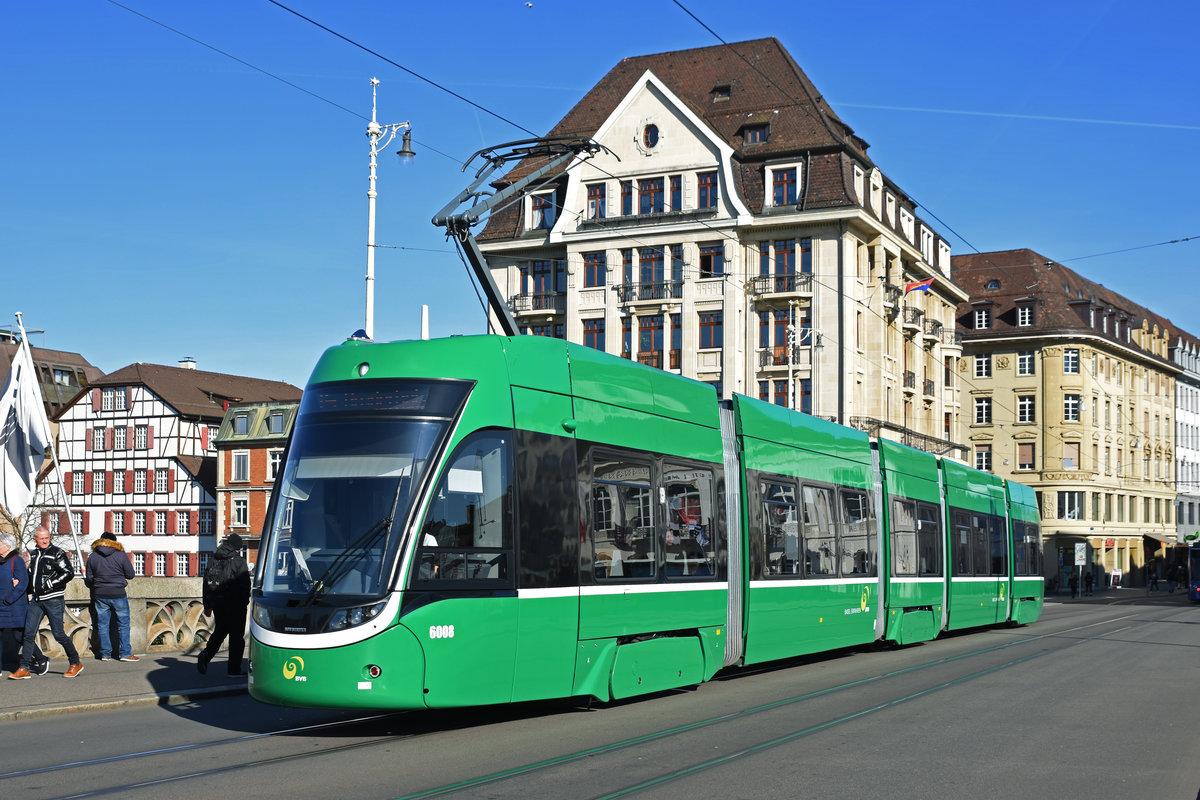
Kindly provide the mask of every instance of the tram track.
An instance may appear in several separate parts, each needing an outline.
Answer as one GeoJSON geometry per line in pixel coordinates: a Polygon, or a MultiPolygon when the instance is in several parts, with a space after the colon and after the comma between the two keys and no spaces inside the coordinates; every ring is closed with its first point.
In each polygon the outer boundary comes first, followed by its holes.
{"type": "MultiPolygon", "coordinates": [[[[1101,626],[1111,626],[1134,618],[1128,615],[1043,633],[947,656],[742,709],[533,762],[403,796],[407,800],[465,793],[569,766],[585,760],[602,758],[630,749],[741,722],[845,692],[864,689],[935,668],[956,665],[1051,639],[1061,640],[1101,626]]],[[[1080,637],[1062,646],[1020,656],[930,684],[923,688],[773,736],[741,748],[610,789],[597,798],[624,797],[742,759],[930,695],[1072,647],[1126,630],[1129,626],[1080,637]]],[[[81,798],[120,795],[161,785],[196,780],[286,763],[334,756],[351,751],[393,745],[398,742],[440,734],[445,730],[434,725],[398,734],[368,735],[362,740],[257,758],[241,759],[215,767],[97,787],[60,797],[81,798]]],[[[0,773],[0,779],[20,778],[70,770],[90,770],[105,764],[162,758],[194,751],[226,747],[243,748],[250,742],[295,735],[305,741],[328,733],[344,736],[356,726],[373,727],[385,719],[406,716],[406,712],[379,714],[194,743],[0,773]]],[[[1156,621],[1140,618],[1135,621],[1146,624],[1156,621]]]]}

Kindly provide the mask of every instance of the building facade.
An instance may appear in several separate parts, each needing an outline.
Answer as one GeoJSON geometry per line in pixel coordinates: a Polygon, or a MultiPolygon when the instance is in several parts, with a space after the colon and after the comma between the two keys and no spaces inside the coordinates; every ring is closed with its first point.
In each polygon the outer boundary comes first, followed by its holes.
{"type": "MultiPolygon", "coordinates": [[[[956,367],[962,350],[953,323],[956,306],[968,297],[951,279],[950,245],[915,212],[915,204],[867,156],[868,144],[840,120],[779,42],[773,39],[624,59],[569,112],[549,135],[593,138],[606,149],[491,218],[478,238],[496,281],[525,332],[563,338],[712,384],[724,398],[737,391],[960,459],[968,450],[957,441],[961,411],[956,367]]],[[[519,165],[509,177],[537,168],[533,159],[519,165]]]]}
{"type": "Polygon", "coordinates": [[[246,545],[248,562],[257,563],[258,547],[269,501],[276,477],[282,467],[284,449],[299,407],[298,402],[269,402],[232,406],[225,414],[215,439],[218,458],[216,498],[217,540],[229,533],[238,533],[246,545]]]}
{"type": "Polygon", "coordinates": [[[1174,559],[1175,437],[1176,380],[1183,370],[1169,358],[1169,344],[1177,333],[1167,320],[1029,249],[954,257],[955,277],[971,293],[971,300],[959,305],[957,322],[965,341],[959,375],[970,416],[966,428],[975,467],[1030,485],[1038,493],[1047,577],[1061,587],[1074,567],[1075,544],[1084,544],[1088,570],[1127,585],[1142,585],[1147,565],[1161,570],[1174,559]]]}
{"type": "MultiPolygon", "coordinates": [[[[136,574],[151,576],[198,576],[216,543],[217,434],[226,410],[232,404],[250,401],[298,401],[301,390],[291,384],[196,370],[193,362],[182,362],[193,366],[130,365],[92,382],[60,415],[57,451],[75,529],[84,547],[106,530],[117,534],[132,558],[136,574]]],[[[44,513],[53,534],[66,534],[69,529],[66,511],[44,513]]]]}
{"type": "Polygon", "coordinates": [[[1171,359],[1181,371],[1177,378],[1176,389],[1176,470],[1177,476],[1176,523],[1177,543],[1182,544],[1200,544],[1200,342],[1193,335],[1179,333],[1170,350],[1171,359]]]}

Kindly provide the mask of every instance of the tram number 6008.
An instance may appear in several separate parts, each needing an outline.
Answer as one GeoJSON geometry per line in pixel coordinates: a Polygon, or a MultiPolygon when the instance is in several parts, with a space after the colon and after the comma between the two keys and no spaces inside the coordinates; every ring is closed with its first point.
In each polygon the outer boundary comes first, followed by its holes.
{"type": "Polygon", "coordinates": [[[454,638],[455,634],[454,625],[434,625],[429,627],[429,637],[432,639],[437,639],[454,638]]]}

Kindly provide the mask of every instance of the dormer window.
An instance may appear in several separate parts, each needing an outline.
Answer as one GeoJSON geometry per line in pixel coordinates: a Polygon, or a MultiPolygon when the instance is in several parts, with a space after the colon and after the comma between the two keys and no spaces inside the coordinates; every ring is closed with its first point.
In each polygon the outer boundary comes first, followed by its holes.
{"type": "Polygon", "coordinates": [[[990,327],[990,309],[976,309],[974,313],[974,330],[983,330],[990,327]]]}
{"type": "Polygon", "coordinates": [[[1017,327],[1030,327],[1033,323],[1033,308],[1030,306],[1017,307],[1017,327]]]}
{"type": "Polygon", "coordinates": [[[249,414],[241,413],[234,416],[234,435],[244,436],[248,434],[249,430],[249,414]]]}
{"type": "Polygon", "coordinates": [[[771,174],[773,205],[778,206],[795,205],[797,201],[797,181],[798,169],[794,167],[783,168],[771,170],[771,174]]]}
{"type": "Polygon", "coordinates": [[[602,183],[592,184],[587,186],[587,219],[601,219],[605,218],[606,208],[606,184],[602,183]]]}
{"type": "Polygon", "coordinates": [[[552,228],[555,218],[554,198],[553,191],[531,195],[530,202],[530,229],[548,229],[552,228]]]}
{"type": "Polygon", "coordinates": [[[766,124],[756,124],[754,125],[748,125],[743,128],[743,136],[745,144],[750,144],[765,143],[768,138],[768,132],[769,126],[766,124]]]}
{"type": "Polygon", "coordinates": [[[731,96],[731,85],[717,85],[711,91],[711,95],[713,103],[717,102],[728,101],[731,96]]]}

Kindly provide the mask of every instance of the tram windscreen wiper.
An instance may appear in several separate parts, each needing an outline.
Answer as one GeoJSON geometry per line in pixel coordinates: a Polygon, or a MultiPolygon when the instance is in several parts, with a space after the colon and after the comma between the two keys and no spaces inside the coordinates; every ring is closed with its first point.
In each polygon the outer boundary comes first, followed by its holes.
{"type": "Polygon", "coordinates": [[[368,528],[360,537],[341,552],[332,562],[319,579],[315,579],[312,586],[300,606],[309,606],[350,573],[360,559],[379,538],[387,532],[391,525],[393,517],[389,515],[379,520],[368,528]]]}

